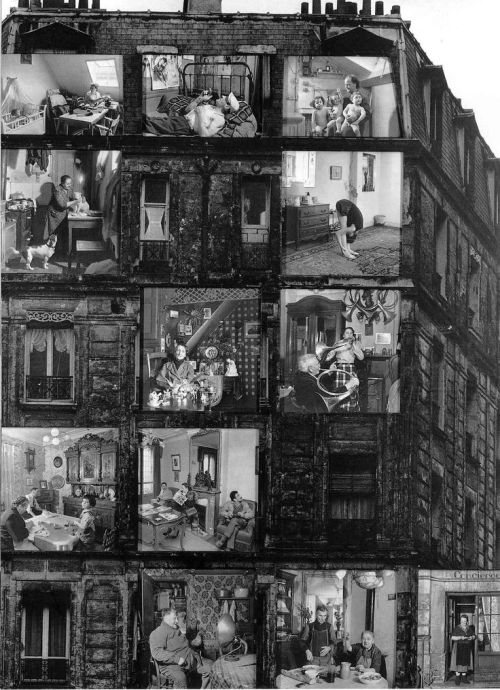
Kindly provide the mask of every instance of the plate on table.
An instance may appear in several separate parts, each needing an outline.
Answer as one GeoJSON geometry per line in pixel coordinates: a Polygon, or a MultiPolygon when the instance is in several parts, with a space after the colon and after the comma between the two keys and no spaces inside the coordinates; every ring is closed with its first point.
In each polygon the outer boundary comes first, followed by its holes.
{"type": "Polygon", "coordinates": [[[366,671],[359,674],[358,678],[360,682],[368,686],[373,685],[377,685],[380,681],[382,677],[380,673],[373,671],[366,671]]]}

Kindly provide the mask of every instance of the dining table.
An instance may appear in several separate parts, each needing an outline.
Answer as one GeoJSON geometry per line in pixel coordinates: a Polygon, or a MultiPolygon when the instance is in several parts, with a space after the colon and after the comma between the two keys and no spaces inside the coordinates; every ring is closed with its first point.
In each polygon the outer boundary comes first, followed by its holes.
{"type": "Polygon", "coordinates": [[[41,514],[26,520],[26,526],[30,533],[25,543],[25,548],[19,550],[64,551],[72,551],[79,541],[77,534],[78,529],[80,525],[80,519],[69,516],[45,511],[41,514]],[[32,545],[31,549],[28,544],[32,545]]]}
{"type": "Polygon", "coordinates": [[[330,688],[337,690],[357,689],[357,690],[373,688],[375,690],[381,690],[389,687],[387,680],[382,677],[376,682],[373,681],[368,684],[363,683],[359,678],[360,674],[358,671],[351,670],[348,678],[343,678],[336,676],[333,682],[328,682],[323,676],[319,676],[315,682],[310,683],[300,669],[294,669],[290,671],[285,671],[278,675],[276,679],[276,687],[283,689],[306,687],[312,690],[326,690],[330,688]],[[303,675],[303,680],[299,677],[303,675]]]}
{"type": "Polygon", "coordinates": [[[70,129],[84,129],[88,130],[88,134],[95,134],[95,126],[110,112],[115,112],[119,106],[118,102],[113,102],[108,106],[99,106],[92,109],[85,107],[76,109],[81,112],[66,113],[58,117],[56,121],[57,134],[61,133],[61,128],[64,128],[64,134],[68,135],[70,129]]]}

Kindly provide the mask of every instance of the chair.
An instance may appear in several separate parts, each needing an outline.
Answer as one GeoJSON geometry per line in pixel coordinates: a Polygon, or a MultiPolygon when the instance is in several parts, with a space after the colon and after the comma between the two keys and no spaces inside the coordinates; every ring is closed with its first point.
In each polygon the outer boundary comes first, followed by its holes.
{"type": "Polygon", "coordinates": [[[98,132],[102,136],[109,136],[115,135],[120,121],[120,115],[117,115],[115,119],[104,117],[102,121],[94,125],[94,127],[98,132]]]}
{"type": "Polygon", "coordinates": [[[106,528],[103,535],[102,542],[103,547],[104,551],[113,551],[116,545],[117,535],[117,530],[114,526],[113,528],[106,528]]]}
{"type": "Polygon", "coordinates": [[[160,669],[159,664],[155,658],[151,657],[150,664],[154,666],[154,673],[150,672],[151,680],[150,686],[153,687],[153,680],[156,677],[156,684],[154,687],[159,688],[173,688],[173,683],[168,678],[160,673],[160,669]]]}
{"type": "Polygon", "coordinates": [[[54,126],[55,133],[58,134],[59,126],[59,120],[60,116],[70,111],[70,107],[65,97],[60,93],[59,89],[49,89],[46,91],[47,109],[48,117],[54,126]]]}
{"type": "MultiPolygon", "coordinates": [[[[255,521],[255,517],[248,521],[248,523],[246,527],[239,529],[236,535],[235,542],[235,551],[244,552],[249,552],[253,551],[254,541],[255,521]]],[[[219,516],[219,521],[216,528],[216,539],[221,538],[224,534],[224,528],[226,524],[223,518],[219,516]]],[[[254,501],[245,499],[248,504],[253,508],[255,516],[257,511],[257,503],[254,501]]]]}
{"type": "Polygon", "coordinates": [[[148,366],[148,378],[154,377],[155,372],[161,360],[164,359],[166,360],[168,356],[166,352],[154,352],[152,353],[146,353],[148,366]]]}

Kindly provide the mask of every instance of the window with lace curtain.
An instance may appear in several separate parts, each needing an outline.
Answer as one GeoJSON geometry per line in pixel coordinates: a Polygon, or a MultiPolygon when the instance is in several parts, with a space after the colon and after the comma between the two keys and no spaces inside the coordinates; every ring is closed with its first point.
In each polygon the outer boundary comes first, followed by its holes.
{"type": "Polygon", "coordinates": [[[50,687],[59,684],[66,685],[69,673],[70,630],[70,614],[69,607],[64,603],[56,603],[53,597],[48,598],[52,601],[47,605],[41,596],[39,601],[31,600],[23,607],[21,620],[23,645],[22,650],[21,663],[22,679],[24,683],[30,683],[50,682],[50,687]]]}
{"type": "Polygon", "coordinates": [[[74,399],[74,333],[72,328],[27,328],[25,343],[25,402],[33,401],[56,402],[70,401],[74,399]]]}
{"type": "Polygon", "coordinates": [[[154,490],[154,459],[152,446],[145,446],[140,447],[140,466],[138,490],[138,495],[153,494],[154,490]]]}

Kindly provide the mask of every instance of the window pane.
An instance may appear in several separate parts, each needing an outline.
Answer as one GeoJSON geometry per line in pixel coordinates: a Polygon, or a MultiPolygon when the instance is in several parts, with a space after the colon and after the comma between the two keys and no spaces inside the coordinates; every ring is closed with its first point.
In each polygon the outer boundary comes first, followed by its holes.
{"type": "Polygon", "coordinates": [[[33,607],[31,606],[26,609],[25,622],[25,656],[30,656],[41,657],[42,653],[42,640],[43,618],[43,610],[42,606],[33,607]]]}
{"type": "Polygon", "coordinates": [[[114,58],[106,60],[97,60],[87,61],[87,65],[92,83],[97,83],[99,88],[104,87],[119,87],[118,75],[114,58]]]}
{"type": "Polygon", "coordinates": [[[144,199],[145,203],[158,204],[165,204],[166,198],[166,180],[147,178],[144,182],[145,185],[144,190],[144,199]]]}
{"type": "Polygon", "coordinates": [[[49,657],[65,657],[66,653],[66,617],[67,613],[65,608],[51,608],[49,611],[49,657]]]}
{"type": "Polygon", "coordinates": [[[242,204],[243,210],[243,224],[248,225],[263,225],[267,226],[268,222],[267,215],[267,184],[260,180],[245,180],[243,186],[243,200],[242,204]]]}
{"type": "Polygon", "coordinates": [[[29,372],[30,376],[47,376],[47,355],[46,351],[40,352],[35,350],[30,353],[29,372]]]}

